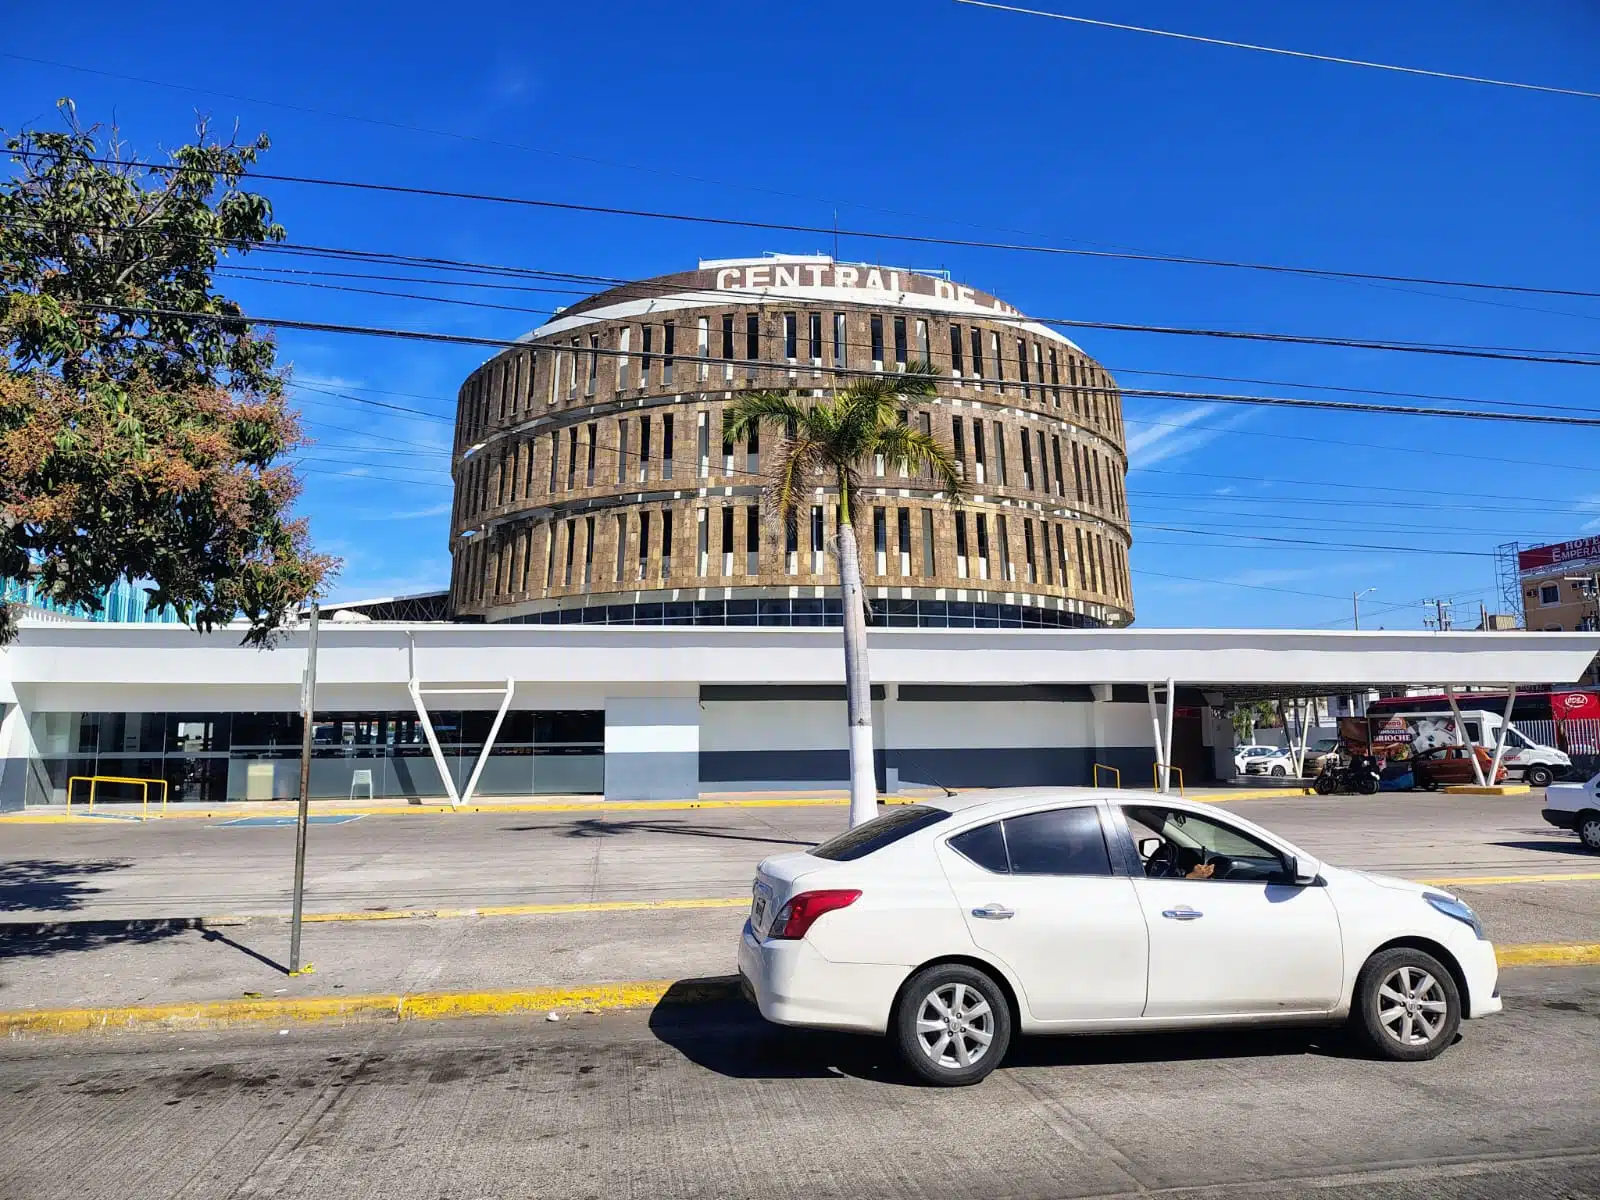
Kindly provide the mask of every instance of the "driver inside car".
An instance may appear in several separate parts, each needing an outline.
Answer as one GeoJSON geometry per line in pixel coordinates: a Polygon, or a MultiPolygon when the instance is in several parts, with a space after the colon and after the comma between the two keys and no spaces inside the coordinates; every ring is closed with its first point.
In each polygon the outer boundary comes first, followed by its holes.
{"type": "Polygon", "coordinates": [[[1145,858],[1145,875],[1152,878],[1178,878],[1192,880],[1208,880],[1227,870],[1228,861],[1220,856],[1208,854],[1202,847],[1183,845],[1174,838],[1168,820],[1160,819],[1164,814],[1151,813],[1155,820],[1140,819],[1134,814],[1129,815],[1147,828],[1160,826],[1162,834],[1147,840],[1158,843],[1145,858]]]}

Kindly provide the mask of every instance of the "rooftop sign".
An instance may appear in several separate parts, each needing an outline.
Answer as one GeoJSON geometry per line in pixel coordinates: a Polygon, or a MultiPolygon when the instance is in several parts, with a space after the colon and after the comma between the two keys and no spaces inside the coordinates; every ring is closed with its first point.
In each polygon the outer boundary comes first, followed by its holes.
{"type": "Polygon", "coordinates": [[[1518,555],[1518,571],[1524,575],[1544,573],[1568,566],[1590,563],[1600,560],[1600,536],[1595,536],[1521,550],[1518,555]]]}

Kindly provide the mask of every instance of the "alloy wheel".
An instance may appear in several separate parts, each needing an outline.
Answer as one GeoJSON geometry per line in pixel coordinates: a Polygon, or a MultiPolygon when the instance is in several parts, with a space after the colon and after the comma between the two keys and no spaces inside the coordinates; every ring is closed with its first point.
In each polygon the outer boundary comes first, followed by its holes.
{"type": "Polygon", "coordinates": [[[1418,967],[1402,965],[1387,976],[1378,990],[1379,1021],[1387,1034],[1403,1046],[1426,1046],[1439,1035],[1447,1020],[1448,1004],[1443,987],[1433,975],[1418,967]]]}
{"type": "Polygon", "coordinates": [[[944,1069],[966,1069],[981,1060],[989,1051],[995,1032],[995,1015],[990,1005],[978,991],[965,983],[953,982],[941,985],[926,995],[918,1010],[916,1028],[918,1045],[930,1061],[944,1069]]]}

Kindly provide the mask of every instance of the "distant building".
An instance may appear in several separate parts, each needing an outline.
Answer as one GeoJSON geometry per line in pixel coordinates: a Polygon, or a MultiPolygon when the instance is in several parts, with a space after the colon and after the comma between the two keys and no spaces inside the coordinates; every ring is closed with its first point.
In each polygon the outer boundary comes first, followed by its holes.
{"type": "MultiPolygon", "coordinates": [[[[1600,537],[1588,537],[1560,543],[1521,549],[1517,556],[1524,627],[1532,632],[1590,631],[1600,628],[1600,537]]],[[[1582,679],[1582,683],[1593,683],[1600,679],[1600,669],[1592,663],[1582,679]]]]}
{"type": "Polygon", "coordinates": [[[33,615],[103,623],[162,624],[181,623],[176,611],[168,605],[152,610],[148,607],[149,588],[121,580],[99,596],[99,608],[62,603],[46,594],[35,580],[0,579],[0,602],[15,604],[31,610],[33,615]]]}
{"type": "Polygon", "coordinates": [[[825,255],[701,261],[699,269],[622,285],[576,303],[473,372],[460,390],[456,427],[451,602],[455,618],[501,623],[771,626],[828,626],[843,622],[828,546],[836,498],[820,493],[792,530],[762,516],[761,497],[777,439],[769,429],[736,441],[723,432],[727,408],[748,389],[789,390],[809,401],[857,380],[927,361],[937,370],[933,394],[907,400],[900,419],[951,447],[969,487],[967,504],[952,512],[929,474],[900,472],[882,459],[863,463],[860,495],[861,570],[874,625],[895,627],[1075,629],[1125,626],[1135,615],[1127,556],[1132,536],[1123,484],[1127,468],[1120,393],[1112,376],[1073,341],[988,294],[925,271],[836,262],[825,255]]]}

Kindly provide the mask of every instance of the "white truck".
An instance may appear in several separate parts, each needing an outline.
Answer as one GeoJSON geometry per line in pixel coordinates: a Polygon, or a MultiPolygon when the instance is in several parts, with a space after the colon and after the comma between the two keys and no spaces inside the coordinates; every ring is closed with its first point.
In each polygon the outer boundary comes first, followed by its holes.
{"type": "MultiPolygon", "coordinates": [[[[1505,728],[1501,714],[1480,710],[1463,710],[1460,717],[1467,743],[1484,746],[1492,755],[1503,733],[1506,743],[1502,761],[1507,778],[1520,778],[1530,786],[1545,787],[1569,771],[1572,764],[1568,755],[1556,748],[1534,742],[1514,727],[1505,728]]],[[[1418,753],[1458,743],[1454,714],[1447,710],[1432,712],[1409,712],[1394,714],[1386,719],[1377,714],[1368,715],[1375,742],[1393,741],[1400,728],[1394,724],[1402,721],[1414,752],[1418,753]]]]}
{"type": "Polygon", "coordinates": [[[1585,783],[1554,783],[1546,789],[1545,805],[1541,814],[1546,823],[1556,827],[1576,832],[1583,846],[1590,851],[1600,853],[1600,775],[1596,775],[1585,783]]]}

